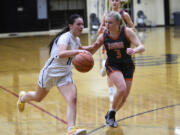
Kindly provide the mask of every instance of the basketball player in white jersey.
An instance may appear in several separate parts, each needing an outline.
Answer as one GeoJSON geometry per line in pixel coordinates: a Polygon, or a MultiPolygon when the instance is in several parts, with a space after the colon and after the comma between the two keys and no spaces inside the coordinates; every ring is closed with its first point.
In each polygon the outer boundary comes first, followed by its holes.
{"type": "Polygon", "coordinates": [[[69,17],[68,27],[61,32],[51,41],[50,46],[50,57],[43,68],[42,69],[39,75],[39,78],[38,82],[37,89],[36,91],[28,91],[30,92],[21,91],[19,94],[19,98],[17,103],[18,111],[23,112],[25,105],[25,103],[31,101],[35,101],[40,102],[48,93],[50,89],[51,88],[56,85],[60,93],[63,95],[67,102],[67,116],[68,130],[67,135],[85,135],[87,130],[83,129],[76,129],[75,125],[76,117],[76,108],[77,92],[75,84],[73,83],[72,76],[72,60],[74,56],[80,53],[90,53],[87,51],[82,49],[79,37],[77,37],[81,34],[84,27],[83,19],[78,14],[74,14],[69,17]]]}

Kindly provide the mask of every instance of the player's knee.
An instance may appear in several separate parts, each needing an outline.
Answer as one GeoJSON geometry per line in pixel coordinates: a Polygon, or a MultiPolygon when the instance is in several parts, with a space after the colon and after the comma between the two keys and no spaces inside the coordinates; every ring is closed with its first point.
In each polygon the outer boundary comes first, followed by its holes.
{"type": "Polygon", "coordinates": [[[117,90],[118,93],[125,93],[127,88],[126,85],[122,85],[118,87],[117,90]]]}
{"type": "Polygon", "coordinates": [[[68,103],[71,104],[76,104],[77,98],[77,96],[71,96],[70,98],[69,96],[68,103]]]}
{"type": "Polygon", "coordinates": [[[35,99],[36,102],[41,102],[43,98],[38,96],[36,96],[35,99]]]}

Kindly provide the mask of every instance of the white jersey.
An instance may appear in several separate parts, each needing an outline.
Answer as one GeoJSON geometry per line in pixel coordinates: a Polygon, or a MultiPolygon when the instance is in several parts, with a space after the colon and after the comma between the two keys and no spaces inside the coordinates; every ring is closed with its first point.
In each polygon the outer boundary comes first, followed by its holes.
{"type": "Polygon", "coordinates": [[[81,45],[79,37],[74,37],[70,32],[66,32],[55,39],[54,44],[53,44],[51,52],[50,57],[46,63],[43,69],[47,69],[48,71],[49,76],[56,77],[66,75],[70,72],[71,72],[72,68],[72,57],[63,58],[59,58],[59,54],[58,56],[59,50],[59,45],[63,45],[62,44],[67,46],[67,50],[73,50],[78,49],[81,45]]]}

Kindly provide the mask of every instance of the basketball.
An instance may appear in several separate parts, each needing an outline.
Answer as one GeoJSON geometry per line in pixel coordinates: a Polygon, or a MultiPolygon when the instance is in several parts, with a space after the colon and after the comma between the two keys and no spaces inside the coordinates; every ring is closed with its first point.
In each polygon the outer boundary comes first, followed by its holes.
{"type": "Polygon", "coordinates": [[[94,60],[91,53],[88,54],[84,53],[80,53],[78,54],[77,54],[73,60],[73,64],[76,70],[78,70],[80,72],[86,72],[90,71],[93,67],[94,63],[94,60]]]}

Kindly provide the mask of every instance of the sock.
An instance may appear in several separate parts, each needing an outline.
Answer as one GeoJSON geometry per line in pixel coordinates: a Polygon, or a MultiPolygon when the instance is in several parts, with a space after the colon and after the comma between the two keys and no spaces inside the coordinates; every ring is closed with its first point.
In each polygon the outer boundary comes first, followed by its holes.
{"type": "Polygon", "coordinates": [[[109,112],[112,111],[116,112],[116,110],[114,109],[110,109],[109,112]]]}
{"type": "Polygon", "coordinates": [[[23,96],[20,98],[21,102],[24,102],[24,100],[23,96]]]}
{"type": "Polygon", "coordinates": [[[68,131],[69,131],[75,127],[76,126],[70,126],[69,128],[68,126],[68,131]]]}
{"type": "Polygon", "coordinates": [[[109,87],[109,93],[112,94],[114,93],[114,88],[113,87],[109,87]]]}

